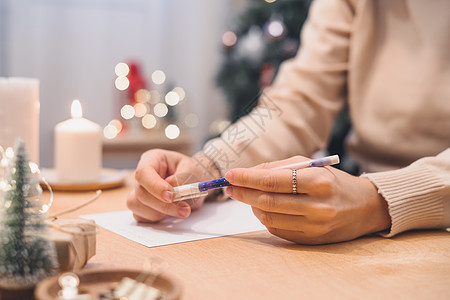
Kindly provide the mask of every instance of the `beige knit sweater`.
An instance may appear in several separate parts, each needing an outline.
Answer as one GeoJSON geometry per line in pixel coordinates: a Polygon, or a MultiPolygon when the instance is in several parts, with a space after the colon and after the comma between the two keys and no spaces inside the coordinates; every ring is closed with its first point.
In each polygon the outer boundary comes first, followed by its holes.
{"type": "Polygon", "coordinates": [[[377,187],[388,203],[392,224],[388,237],[406,230],[421,228],[442,228],[450,225],[450,1],[446,0],[354,0],[314,0],[301,37],[302,44],[297,56],[283,64],[273,85],[262,94],[257,108],[225,131],[220,137],[209,142],[203,149],[203,154],[213,161],[222,175],[230,168],[252,166],[261,162],[278,160],[295,155],[309,156],[326,145],[337,113],[348,101],[354,131],[348,142],[349,151],[361,166],[365,174],[377,187]]]}

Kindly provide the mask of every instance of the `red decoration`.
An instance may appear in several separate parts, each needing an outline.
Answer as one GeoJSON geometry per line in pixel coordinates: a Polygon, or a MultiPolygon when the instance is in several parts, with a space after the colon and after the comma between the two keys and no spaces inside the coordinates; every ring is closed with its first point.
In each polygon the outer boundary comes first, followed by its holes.
{"type": "Polygon", "coordinates": [[[128,104],[133,105],[137,103],[135,96],[136,92],[141,89],[145,89],[147,85],[145,80],[141,73],[140,68],[138,64],[134,62],[132,62],[128,64],[130,69],[129,73],[127,77],[129,81],[129,86],[127,90],[128,94],[127,98],[128,102],[128,104]]]}
{"type": "Polygon", "coordinates": [[[261,69],[260,85],[261,89],[263,89],[271,85],[275,74],[275,68],[273,64],[271,63],[264,63],[261,69]]]}

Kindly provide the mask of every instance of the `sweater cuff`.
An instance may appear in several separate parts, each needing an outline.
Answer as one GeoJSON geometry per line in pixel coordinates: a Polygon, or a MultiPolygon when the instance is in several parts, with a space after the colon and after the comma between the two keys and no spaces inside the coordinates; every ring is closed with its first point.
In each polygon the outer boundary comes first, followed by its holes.
{"type": "Polygon", "coordinates": [[[442,195],[442,190],[445,185],[440,178],[433,176],[432,172],[422,165],[418,164],[409,165],[411,166],[396,170],[383,172],[364,174],[360,177],[365,177],[372,181],[378,189],[378,191],[384,198],[387,202],[390,216],[391,216],[391,228],[386,232],[380,233],[382,236],[391,237],[401,232],[413,229],[435,228],[441,226],[444,219],[444,205],[442,195]]]}

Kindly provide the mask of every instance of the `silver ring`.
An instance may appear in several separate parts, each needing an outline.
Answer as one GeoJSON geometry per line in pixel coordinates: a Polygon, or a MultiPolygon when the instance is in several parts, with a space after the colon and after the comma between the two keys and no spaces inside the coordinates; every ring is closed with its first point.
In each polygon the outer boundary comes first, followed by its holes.
{"type": "Polygon", "coordinates": [[[297,171],[296,169],[292,169],[292,194],[297,194],[297,171]]]}

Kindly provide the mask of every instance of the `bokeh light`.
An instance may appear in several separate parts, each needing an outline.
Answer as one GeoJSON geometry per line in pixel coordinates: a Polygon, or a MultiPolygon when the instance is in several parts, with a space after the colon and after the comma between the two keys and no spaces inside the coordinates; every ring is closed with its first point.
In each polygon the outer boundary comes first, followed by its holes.
{"type": "Polygon", "coordinates": [[[7,149],[6,147],[5,154],[6,158],[10,159],[13,158],[14,154],[14,151],[12,147],[8,147],[7,149]]]}
{"type": "Polygon", "coordinates": [[[190,113],[186,115],[184,121],[187,127],[192,128],[193,128],[197,127],[199,123],[199,119],[197,115],[193,113],[190,113]]]}
{"type": "Polygon", "coordinates": [[[225,46],[230,47],[234,46],[235,45],[237,41],[237,37],[235,33],[231,31],[226,31],[222,36],[222,42],[225,46]]]}
{"type": "MultiPolygon", "coordinates": [[[[7,191],[10,187],[7,182],[6,183],[3,179],[1,182],[0,180],[0,191],[4,191],[3,192],[7,191]]],[[[1,205],[1,202],[0,204],[1,205]]],[[[0,207],[1,209],[1,206],[0,207]]]]}
{"type": "Polygon", "coordinates": [[[5,157],[6,158],[2,158],[0,162],[1,167],[7,167],[8,163],[9,163],[9,159],[5,157]]]}
{"type": "Polygon", "coordinates": [[[133,118],[135,114],[135,110],[134,110],[133,106],[129,105],[125,105],[121,108],[120,112],[122,117],[123,118],[127,120],[128,120],[133,118]]]}
{"type": "Polygon", "coordinates": [[[155,104],[159,102],[160,102],[161,98],[161,96],[159,92],[155,90],[152,90],[148,93],[150,93],[150,97],[149,102],[153,104],[155,104]]]}
{"type": "Polygon", "coordinates": [[[284,25],[281,21],[277,20],[274,20],[270,22],[267,28],[268,33],[273,37],[277,38],[282,36],[284,33],[285,29],[284,25]]]}
{"type": "Polygon", "coordinates": [[[168,108],[166,104],[163,103],[159,103],[155,105],[153,110],[155,115],[161,118],[166,116],[168,112],[168,108]]]}
{"type": "Polygon", "coordinates": [[[127,89],[129,86],[129,81],[127,77],[119,76],[121,77],[117,77],[115,81],[115,86],[117,89],[122,91],[127,89]]]}
{"type": "Polygon", "coordinates": [[[109,124],[104,128],[103,132],[104,136],[108,139],[114,139],[117,135],[119,133],[117,129],[117,128],[110,124],[109,124]]]}
{"type": "Polygon", "coordinates": [[[142,103],[136,103],[133,107],[135,111],[135,116],[138,117],[143,117],[147,112],[147,108],[146,104],[142,103]]]}
{"type": "Polygon", "coordinates": [[[135,94],[135,98],[136,102],[145,103],[143,102],[148,102],[150,99],[150,92],[148,90],[144,89],[139,89],[135,94]]]}
{"type": "Polygon", "coordinates": [[[126,63],[120,62],[115,67],[115,74],[120,77],[124,77],[127,76],[130,70],[128,65],[126,63]]]}
{"type": "Polygon", "coordinates": [[[175,87],[173,90],[174,92],[178,94],[179,98],[179,100],[180,102],[184,100],[186,95],[186,94],[183,88],[179,87],[175,87]]]}
{"type": "Polygon", "coordinates": [[[218,119],[211,123],[209,130],[210,134],[214,136],[217,135],[221,134],[230,124],[230,121],[228,120],[222,119],[218,119]]]}
{"type": "Polygon", "coordinates": [[[151,114],[146,114],[142,119],[141,121],[144,128],[151,129],[155,127],[157,122],[157,119],[151,114]]]}
{"type": "Polygon", "coordinates": [[[121,131],[123,127],[122,123],[118,120],[116,119],[114,119],[110,121],[109,124],[110,125],[114,126],[117,130],[119,132],[121,131]]]}
{"type": "Polygon", "coordinates": [[[40,171],[39,168],[37,164],[33,162],[30,162],[29,165],[30,169],[33,174],[37,174],[41,172],[40,171]]]}
{"type": "Polygon", "coordinates": [[[167,93],[165,97],[165,101],[168,105],[173,106],[177,105],[179,103],[180,99],[179,95],[175,91],[171,91],[167,93]]]}
{"type": "Polygon", "coordinates": [[[177,125],[171,124],[170,124],[166,127],[165,132],[165,134],[167,138],[172,139],[176,139],[180,134],[180,130],[177,125]]]}
{"type": "Polygon", "coordinates": [[[121,131],[123,127],[122,123],[119,120],[115,119],[114,119],[109,122],[109,123],[103,130],[103,132],[104,136],[108,139],[112,139],[116,137],[121,131]]]}
{"type": "Polygon", "coordinates": [[[166,78],[166,77],[165,73],[161,70],[157,70],[153,72],[151,77],[153,82],[153,83],[158,84],[163,84],[165,82],[166,78]]]}

